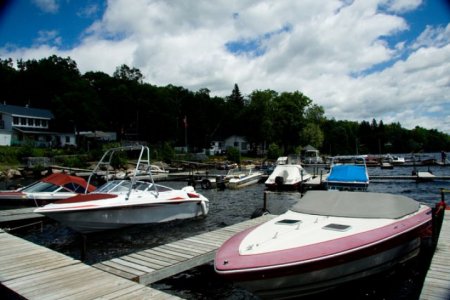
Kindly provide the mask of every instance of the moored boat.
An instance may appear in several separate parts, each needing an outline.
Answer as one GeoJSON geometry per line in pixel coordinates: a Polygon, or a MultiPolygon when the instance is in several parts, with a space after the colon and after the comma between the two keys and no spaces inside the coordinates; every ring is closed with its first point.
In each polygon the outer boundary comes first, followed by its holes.
{"type": "Polygon", "coordinates": [[[54,173],[30,184],[30,185],[13,190],[0,191],[0,205],[29,206],[41,206],[55,201],[72,197],[80,193],[91,192],[95,190],[95,186],[87,183],[86,180],[80,177],[69,175],[65,173],[54,173]]]}
{"type": "Polygon", "coordinates": [[[89,194],[84,194],[58,201],[35,210],[36,213],[42,214],[58,221],[80,232],[85,233],[118,228],[138,224],[160,223],[178,219],[184,219],[207,215],[209,208],[209,200],[197,192],[190,185],[179,190],[161,185],[155,184],[152,178],[150,168],[140,168],[150,165],[149,147],[138,146],[114,148],[107,151],[94,170],[88,181],[94,176],[97,170],[111,162],[114,155],[123,151],[140,151],[139,159],[133,176],[129,179],[107,181],[94,192],[89,194]],[[148,170],[150,181],[137,180],[136,173],[142,175],[142,169],[148,170]]]}
{"type": "Polygon", "coordinates": [[[261,225],[238,233],[223,244],[216,253],[214,264],[216,272],[224,277],[236,282],[263,298],[275,299],[295,297],[316,293],[388,270],[401,263],[416,256],[419,252],[422,238],[429,236],[432,221],[430,208],[408,197],[382,193],[352,192],[308,191],[289,211],[261,225]]]}
{"type": "Polygon", "coordinates": [[[325,180],[325,185],[328,190],[348,190],[352,191],[356,190],[363,191],[367,190],[369,183],[369,178],[366,165],[364,156],[337,156],[332,159],[329,175],[325,180]]]}
{"type": "Polygon", "coordinates": [[[301,158],[296,155],[291,155],[284,157],[280,157],[277,159],[276,166],[265,182],[265,185],[268,190],[286,190],[290,191],[299,190],[303,182],[305,182],[311,179],[312,175],[307,172],[301,165],[301,158]]]}
{"type": "Polygon", "coordinates": [[[235,189],[245,187],[254,184],[258,183],[261,179],[263,175],[263,172],[255,169],[256,168],[237,168],[229,171],[229,172],[225,178],[226,184],[230,189],[235,189]]]}

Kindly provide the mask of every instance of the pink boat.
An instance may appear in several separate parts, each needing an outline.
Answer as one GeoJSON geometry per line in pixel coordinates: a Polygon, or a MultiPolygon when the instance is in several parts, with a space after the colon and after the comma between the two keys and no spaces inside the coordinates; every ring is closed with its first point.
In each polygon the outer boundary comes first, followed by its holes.
{"type": "Polygon", "coordinates": [[[263,224],[237,234],[224,243],[215,254],[215,271],[224,277],[237,282],[262,298],[287,298],[316,293],[387,270],[398,264],[414,257],[419,253],[422,238],[429,236],[431,232],[432,212],[430,208],[408,197],[382,193],[354,192],[308,191],[289,211],[263,224]]]}

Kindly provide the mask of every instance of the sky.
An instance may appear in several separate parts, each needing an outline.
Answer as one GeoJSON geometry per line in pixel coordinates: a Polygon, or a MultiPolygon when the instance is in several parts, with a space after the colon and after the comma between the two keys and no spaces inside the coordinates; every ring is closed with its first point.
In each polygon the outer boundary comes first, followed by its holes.
{"type": "Polygon", "coordinates": [[[112,75],[118,66],[123,64],[139,69],[144,76],[144,81],[157,86],[176,85],[195,91],[206,88],[210,90],[212,96],[229,96],[236,82],[245,97],[257,90],[273,90],[280,93],[300,91],[325,109],[326,117],[338,120],[363,121],[382,120],[384,124],[398,123],[408,130],[418,126],[450,134],[450,0],[233,0],[30,0],[0,1],[0,59],[40,59],[54,55],[75,60],[81,73],[98,70],[112,75]]]}

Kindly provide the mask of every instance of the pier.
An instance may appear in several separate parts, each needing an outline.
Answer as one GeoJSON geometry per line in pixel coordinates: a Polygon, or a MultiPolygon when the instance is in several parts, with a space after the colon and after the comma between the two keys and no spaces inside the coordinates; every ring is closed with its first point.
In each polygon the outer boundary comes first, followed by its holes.
{"type": "Polygon", "coordinates": [[[21,223],[31,221],[31,222],[35,221],[39,221],[44,219],[44,216],[33,212],[36,208],[37,207],[26,207],[28,208],[24,208],[8,209],[0,210],[0,224],[3,225],[8,225],[14,223],[21,223]]]}
{"type": "Polygon", "coordinates": [[[265,215],[213,231],[204,233],[177,241],[110,260],[95,264],[93,267],[112,274],[147,285],[204,264],[213,261],[216,251],[228,238],[241,231],[260,224],[269,220],[275,217],[275,215],[265,215]]]}
{"type": "Polygon", "coordinates": [[[0,293],[7,299],[60,299],[65,298],[85,300],[92,299],[179,299],[180,298],[117,276],[99,270],[67,256],[11,235],[0,230],[0,293]]]}
{"type": "MultiPolygon", "coordinates": [[[[219,246],[234,234],[272,219],[276,215],[263,215],[263,216],[194,236],[98,263],[92,266],[87,265],[80,261],[14,236],[0,230],[0,294],[12,298],[41,299],[58,299],[66,297],[72,299],[130,299],[141,298],[164,299],[181,299],[177,297],[149,287],[147,285],[212,261],[219,246]]],[[[421,300],[450,299],[450,214],[448,209],[442,224],[442,228],[433,258],[425,279],[420,297],[421,300]]]]}

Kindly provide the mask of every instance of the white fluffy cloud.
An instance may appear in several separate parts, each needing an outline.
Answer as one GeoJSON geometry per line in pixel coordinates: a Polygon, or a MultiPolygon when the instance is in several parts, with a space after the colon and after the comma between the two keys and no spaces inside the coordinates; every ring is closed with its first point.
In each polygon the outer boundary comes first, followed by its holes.
{"type": "Polygon", "coordinates": [[[421,0],[407,0],[321,1],[313,0],[291,1],[270,0],[262,1],[238,0],[233,1],[135,0],[110,0],[103,16],[86,31],[84,40],[74,49],[61,51],[54,47],[42,46],[32,49],[17,49],[12,52],[1,51],[0,55],[15,58],[37,58],[55,54],[74,58],[81,71],[99,70],[112,74],[117,66],[124,64],[140,69],[149,83],[160,85],[175,84],[194,91],[206,87],[215,95],[225,96],[230,94],[235,82],[245,95],[255,90],[272,89],[279,92],[300,90],[318,104],[324,106],[327,116],[347,120],[381,120],[385,123],[398,122],[408,128],[419,126],[438,129],[450,133],[449,111],[450,95],[450,26],[435,28],[430,26],[414,41],[400,41],[392,46],[384,38],[408,31],[409,25],[400,13],[420,8],[421,0]]]}

